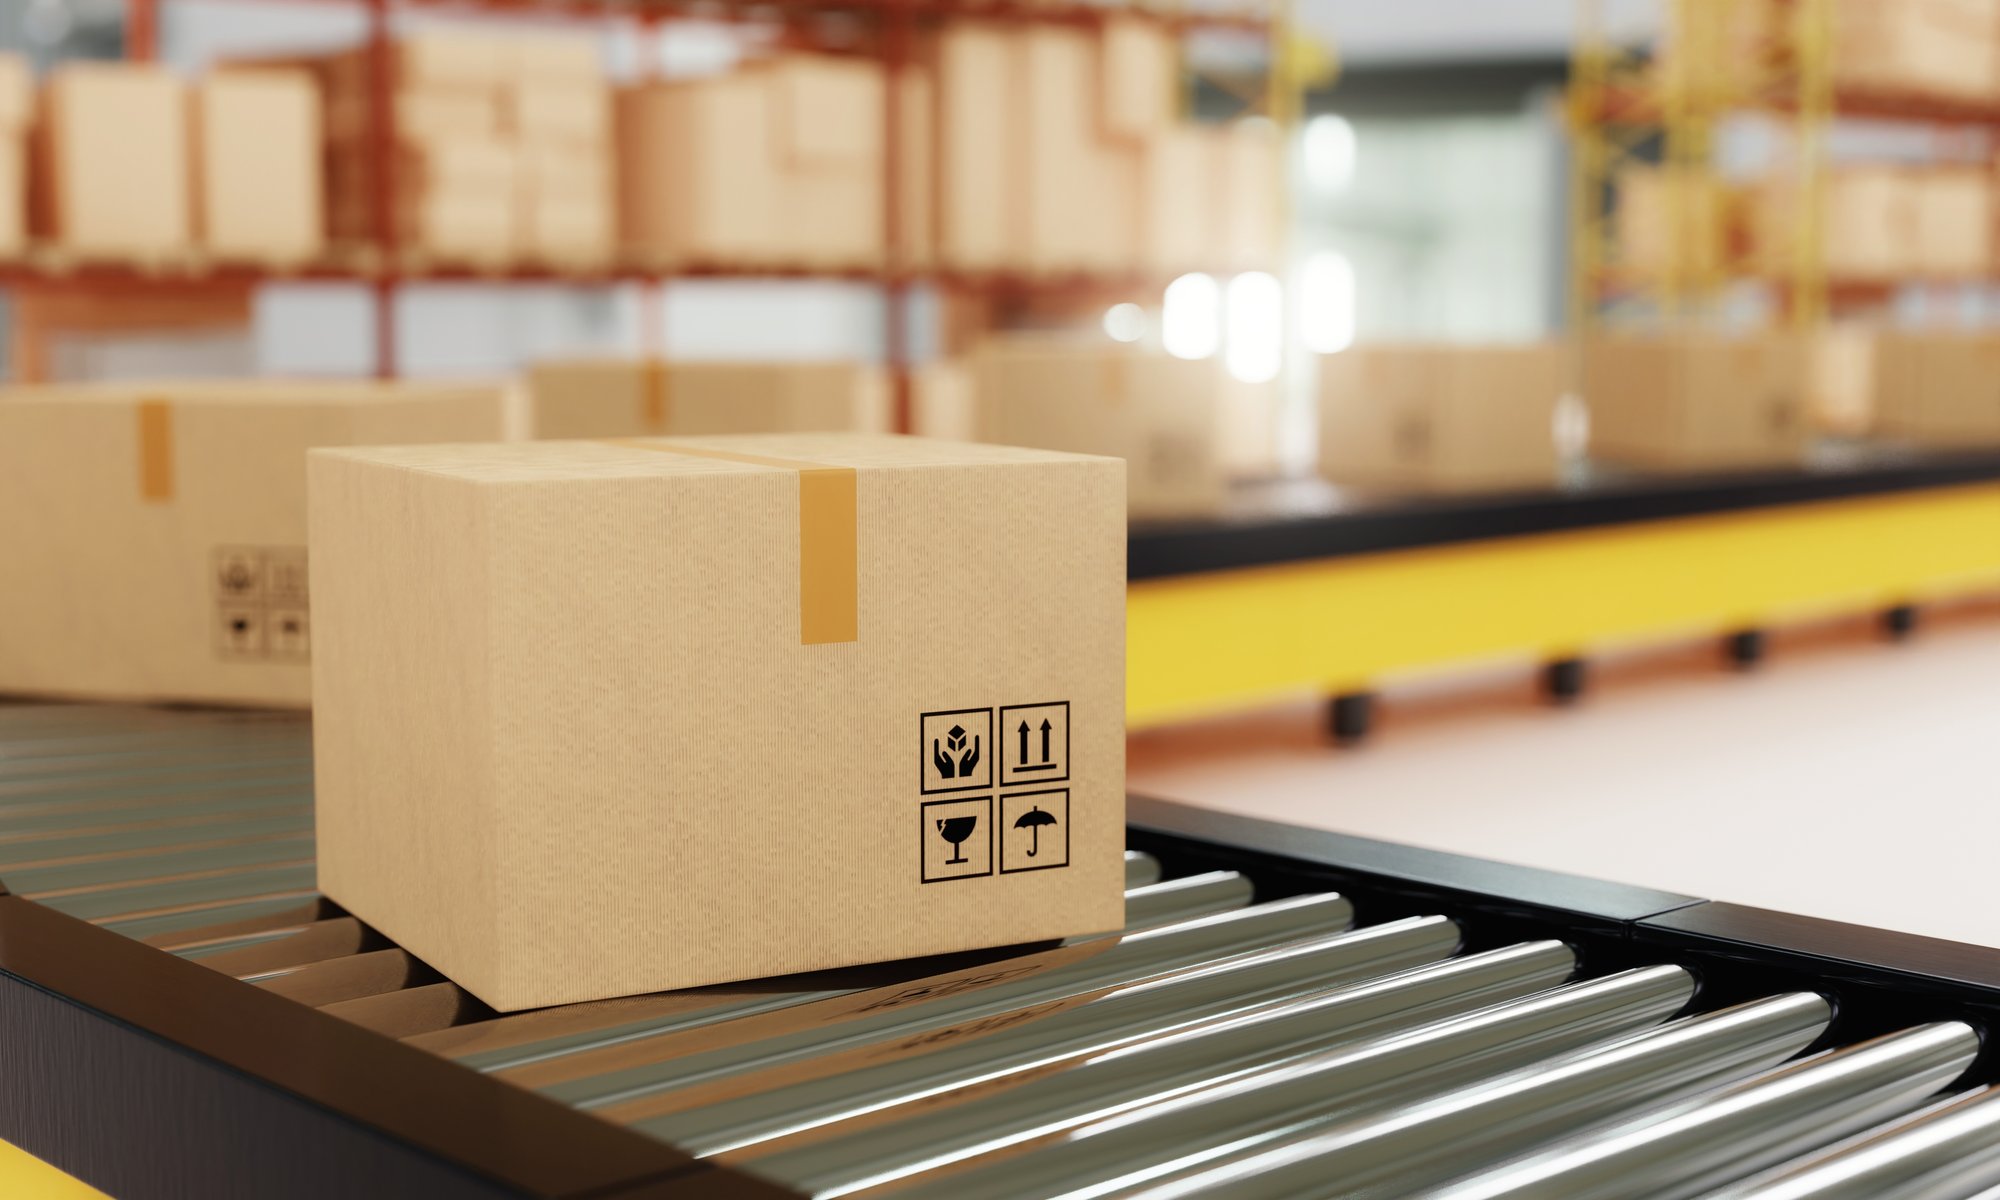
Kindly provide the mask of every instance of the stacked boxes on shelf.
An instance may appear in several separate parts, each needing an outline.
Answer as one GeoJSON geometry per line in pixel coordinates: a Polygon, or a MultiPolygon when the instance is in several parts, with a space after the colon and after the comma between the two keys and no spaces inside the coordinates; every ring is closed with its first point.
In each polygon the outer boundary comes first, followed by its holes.
{"type": "Polygon", "coordinates": [[[1804,345],[1789,334],[1735,337],[1689,332],[1640,337],[1609,335],[1587,338],[1582,345],[1582,388],[1590,419],[1590,450],[1594,457],[1637,465],[1723,469],[1797,463],[1804,451],[1807,433],[1804,345]]]}
{"type": "Polygon", "coordinates": [[[1020,270],[1035,274],[1268,268],[1276,259],[1281,145],[1273,129],[1261,121],[1198,125],[1177,118],[1172,98],[1179,67],[1173,34],[1159,23],[1135,17],[1111,17],[1096,32],[1058,24],[1024,29],[967,21],[946,25],[936,41],[940,150],[937,234],[943,264],[960,270],[1020,270]]]}
{"type": "Polygon", "coordinates": [[[1952,447],[2000,444],[2000,336],[1970,331],[1871,330],[1858,327],[1837,327],[1820,336],[1815,347],[1814,398],[1821,425],[1851,434],[1867,433],[1918,445],[1952,447]]]}
{"type": "MultiPolygon", "coordinates": [[[[414,32],[394,44],[391,106],[394,112],[395,188],[392,205],[397,237],[417,258],[455,264],[502,265],[526,260],[565,266],[602,266],[612,255],[614,226],[609,85],[590,39],[544,35],[531,40],[438,29],[414,32]]],[[[371,144],[370,57],[362,49],[315,61],[326,93],[330,225],[336,239],[368,240],[377,236],[371,144]]]]}
{"type": "MultiPolygon", "coordinates": [[[[884,74],[873,61],[833,57],[784,56],[724,75],[639,85],[620,91],[617,110],[622,240],[635,256],[651,265],[670,266],[719,262],[840,269],[874,268],[883,262],[884,74]]],[[[921,172],[906,152],[904,177],[914,180],[921,172]]],[[[916,89],[927,86],[918,73],[911,72],[916,89]]],[[[917,140],[905,129],[905,151],[917,140]]]]}
{"type": "Polygon", "coordinates": [[[1987,0],[1838,0],[1834,14],[1833,75],[1836,87],[1851,92],[1931,96],[1978,102],[2000,101],[2000,7],[1987,0]]]}
{"type": "MultiPolygon", "coordinates": [[[[1962,279],[1984,276],[1995,268],[1994,182],[1987,168],[1967,164],[1922,166],[1855,164],[1838,167],[1827,175],[1824,204],[1823,262],[1829,277],[1837,281],[1880,282],[1901,278],[1962,279]]],[[[1757,260],[1773,272],[1782,272],[1794,254],[1800,199],[1796,188],[1783,183],[1758,185],[1748,206],[1746,238],[1757,260]]]]}
{"type": "Polygon", "coordinates": [[[26,60],[18,55],[0,53],[0,259],[19,257],[26,249],[28,226],[28,147],[34,112],[33,80],[26,60]]]}

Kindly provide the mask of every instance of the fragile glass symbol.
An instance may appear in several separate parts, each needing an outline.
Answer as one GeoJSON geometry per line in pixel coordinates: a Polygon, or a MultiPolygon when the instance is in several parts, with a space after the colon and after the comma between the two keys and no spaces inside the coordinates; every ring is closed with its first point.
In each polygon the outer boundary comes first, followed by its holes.
{"type": "Polygon", "coordinates": [[[1027,853],[1027,857],[1035,857],[1038,851],[1039,829],[1044,826],[1051,826],[1057,824],[1057,818],[1035,805],[1029,812],[1022,815],[1013,823],[1015,828],[1028,828],[1031,834],[1031,845],[1027,853]]]}
{"type": "Polygon", "coordinates": [[[977,815],[968,815],[937,819],[936,826],[939,833],[953,848],[953,855],[946,860],[947,864],[962,864],[969,861],[961,853],[962,843],[970,837],[976,827],[978,819],[977,815]]]}

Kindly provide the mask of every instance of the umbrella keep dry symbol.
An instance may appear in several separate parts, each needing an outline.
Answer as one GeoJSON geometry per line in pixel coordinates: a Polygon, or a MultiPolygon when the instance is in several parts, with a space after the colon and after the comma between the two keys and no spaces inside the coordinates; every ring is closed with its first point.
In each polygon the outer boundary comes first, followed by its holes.
{"type": "Polygon", "coordinates": [[[1035,857],[1039,849],[1039,832],[1041,827],[1057,825],[1057,818],[1036,805],[1016,819],[1013,824],[1016,829],[1026,829],[1030,831],[1031,845],[1027,852],[1028,857],[1035,857]]]}

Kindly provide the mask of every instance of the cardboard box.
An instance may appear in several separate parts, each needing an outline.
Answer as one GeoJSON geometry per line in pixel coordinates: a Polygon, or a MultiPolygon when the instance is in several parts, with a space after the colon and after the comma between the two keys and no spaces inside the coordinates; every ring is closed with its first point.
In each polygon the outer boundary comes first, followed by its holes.
{"type": "Polygon", "coordinates": [[[14,52],[0,52],[0,134],[17,136],[25,133],[33,121],[35,112],[33,71],[26,57],[14,52]]]}
{"type": "Polygon", "coordinates": [[[789,55],[762,68],[773,91],[773,128],[781,161],[788,167],[821,166],[880,166],[883,154],[885,76],[880,66],[873,61],[823,56],[789,55]]]}
{"type": "Polygon", "coordinates": [[[1117,345],[1080,344],[1054,336],[1020,335],[988,339],[972,355],[978,410],[980,441],[1116,456],[1127,460],[1128,506],[1134,517],[1206,512],[1219,507],[1227,497],[1227,482],[1218,446],[1226,377],[1219,359],[1185,360],[1117,345]]]}
{"type": "Polygon", "coordinates": [[[1234,122],[1212,132],[1214,160],[1210,185],[1220,189],[1215,208],[1214,260],[1228,270],[1277,270],[1280,260],[1282,202],[1280,194],[1284,179],[1283,144],[1274,126],[1266,121],[1252,119],[1234,122]]]}
{"type": "Polygon", "coordinates": [[[529,38],[510,38],[506,54],[513,78],[532,84],[580,84],[605,81],[606,74],[598,40],[587,36],[569,36],[542,31],[529,38]]]}
{"type": "Polygon", "coordinates": [[[199,81],[193,90],[197,230],[200,243],[218,258],[297,264],[321,253],[325,240],[319,92],[304,71],[229,70],[214,72],[199,81]]]}
{"type": "Polygon", "coordinates": [[[954,360],[935,360],[912,367],[910,372],[912,432],[920,436],[957,441],[976,441],[979,437],[976,390],[972,372],[966,363],[954,360]]]}
{"type": "Polygon", "coordinates": [[[1190,124],[1166,129],[1147,138],[1140,151],[1142,230],[1140,244],[1140,264],[1150,272],[1167,275],[1200,268],[1216,260],[1212,240],[1222,195],[1209,176],[1214,169],[1213,138],[1208,132],[1190,124]]]}
{"type": "MultiPolygon", "coordinates": [[[[1616,178],[1614,227],[1616,258],[1621,269],[1643,276],[1657,276],[1677,266],[1682,273],[1719,270],[1726,252],[1727,204],[1720,182],[1709,175],[1653,166],[1621,169],[1616,178]]],[[[1773,214],[1782,214],[1782,232],[1789,248],[1790,229],[1797,210],[1774,204],[1773,214]]]]}
{"type": "Polygon", "coordinates": [[[520,249],[522,230],[513,193],[465,188],[433,191],[406,202],[401,221],[425,253],[451,261],[496,265],[511,258],[520,249]]]}
{"type": "Polygon", "coordinates": [[[938,234],[942,265],[966,271],[999,270],[1013,267],[1024,230],[1023,196],[1012,167],[1016,140],[1025,136],[1023,116],[1015,94],[1016,76],[1012,40],[1005,26],[955,20],[938,37],[938,234]]]}
{"type": "Polygon", "coordinates": [[[310,446],[491,439],[500,433],[500,401],[496,387],[259,382],[18,388],[0,390],[0,558],[11,565],[0,599],[0,691],[83,698],[300,706],[308,702],[311,622],[306,596],[305,452],[310,446]]]}
{"type": "Polygon", "coordinates": [[[27,171],[28,149],[26,137],[18,133],[0,133],[0,258],[18,257],[26,250],[28,225],[28,188],[27,171]]]}
{"type": "Polygon", "coordinates": [[[1989,99],[2000,84],[2000,14],[1990,0],[1840,0],[1834,11],[1833,69],[1835,86],[1844,90],[1891,94],[1932,94],[1968,99],[1989,99]]]}
{"type": "Polygon", "coordinates": [[[1565,354],[1556,344],[1470,346],[1423,344],[1358,346],[1319,358],[1320,471],[1333,482],[1417,489],[1462,490],[1552,486],[1561,465],[1554,437],[1555,410],[1564,388],[1565,354]]]}
{"type": "Polygon", "coordinates": [[[186,250],[191,241],[192,223],[186,90],[176,75],[159,67],[109,62],[69,62],[49,74],[38,132],[38,175],[34,223],[38,231],[71,252],[88,257],[156,257],[186,250]]]}
{"type": "MultiPolygon", "coordinates": [[[[527,45],[526,40],[440,27],[408,31],[395,44],[397,77],[394,82],[399,89],[484,89],[502,86],[515,78],[525,52],[517,44],[527,45]]],[[[365,72],[367,59],[357,54],[354,69],[365,72]]]]}
{"type": "Polygon", "coordinates": [[[1099,115],[1103,134],[1116,138],[1147,138],[1164,132],[1174,120],[1179,79],[1179,53],[1176,35],[1160,21],[1115,15],[1105,18],[1099,37],[1099,115]]]}
{"type": "Polygon", "coordinates": [[[1603,459],[1647,465],[1722,468],[1795,464],[1804,452],[1807,433],[1804,346],[1788,335],[1734,338],[1703,334],[1679,334],[1645,338],[1610,336],[1587,339],[1583,347],[1583,392],[1590,419],[1590,453],[1603,459]]]}
{"type": "MultiPolygon", "coordinates": [[[[1920,193],[1907,169],[1890,166],[1852,166],[1830,173],[1826,194],[1824,260],[1827,275],[1835,279],[1862,280],[1882,279],[1915,271],[1920,257],[1920,193]]],[[[1796,227],[1796,209],[1783,200],[1771,219],[1788,230],[1796,227]]]]}
{"type": "Polygon", "coordinates": [[[1835,323],[1815,332],[1809,346],[1807,396],[1813,429],[1848,436],[1860,436],[1873,428],[1876,399],[1877,331],[1865,326],[1835,323]]]}
{"type": "Polygon", "coordinates": [[[1990,334],[1881,331],[1873,338],[1874,433],[1899,440],[1946,447],[2000,444],[2000,338],[1990,334]]]}
{"type": "Polygon", "coordinates": [[[909,67],[903,72],[901,107],[901,150],[899,168],[902,268],[913,270],[926,269],[935,262],[937,230],[934,157],[935,93],[932,72],[921,67],[909,67]]]}
{"type": "Polygon", "coordinates": [[[324,451],[311,460],[318,868],[322,891],[500,1011],[1076,935],[1122,922],[1124,526],[1118,463],[1042,452],[856,434],[324,451]]]}
{"type": "Polygon", "coordinates": [[[1921,274],[1944,278],[1984,277],[1994,267],[1994,209],[1989,171],[1967,166],[1934,168],[1917,175],[1913,181],[1915,216],[1914,227],[1915,267],[1921,274]]]}
{"type": "Polygon", "coordinates": [[[780,226],[781,175],[773,148],[771,91],[754,72],[689,81],[645,85],[620,92],[618,106],[620,216],[624,241],[648,259],[769,263],[782,258],[787,243],[780,226]]]}
{"type": "Polygon", "coordinates": [[[546,361],[529,369],[536,436],[545,439],[604,438],[633,436],[842,431],[882,432],[888,429],[889,392],[884,371],[872,365],[850,362],[750,363],[680,362],[625,358],[546,361]]]}
{"type": "Polygon", "coordinates": [[[611,129],[611,95],[608,87],[601,82],[571,84],[523,83],[510,90],[508,97],[510,131],[523,140],[543,143],[596,144],[608,141],[611,129]]]}

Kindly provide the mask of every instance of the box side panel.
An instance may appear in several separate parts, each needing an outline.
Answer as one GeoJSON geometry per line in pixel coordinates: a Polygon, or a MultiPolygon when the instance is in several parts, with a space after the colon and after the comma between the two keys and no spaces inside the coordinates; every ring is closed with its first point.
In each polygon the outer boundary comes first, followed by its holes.
{"type": "Polygon", "coordinates": [[[478,485],[344,459],[331,453],[313,455],[310,466],[315,634],[314,727],[319,884],[324,892],[422,958],[463,981],[482,978],[494,948],[494,910],[499,890],[491,791],[487,494],[478,485]]]}
{"type": "Polygon", "coordinates": [[[859,638],[851,643],[800,644],[799,476],[765,469],[507,488],[497,501],[493,566],[496,819],[502,875],[500,943],[510,955],[504,975],[459,978],[491,1005],[511,1009],[1052,937],[1115,926],[1120,919],[1123,758],[1123,473],[1116,462],[1068,461],[998,466],[861,470],[856,477],[859,638]],[[978,746],[968,773],[937,791],[928,714],[953,713],[962,733],[953,766],[978,746]],[[951,864],[939,820],[975,817],[963,862],[951,864]],[[1024,745],[1038,757],[1046,719],[1054,767],[1006,777],[1024,745]]]}
{"type": "Polygon", "coordinates": [[[551,362],[534,365],[527,374],[533,414],[533,437],[544,439],[567,439],[646,435],[659,432],[650,422],[646,393],[649,365],[641,360],[590,362],[551,362]]]}

